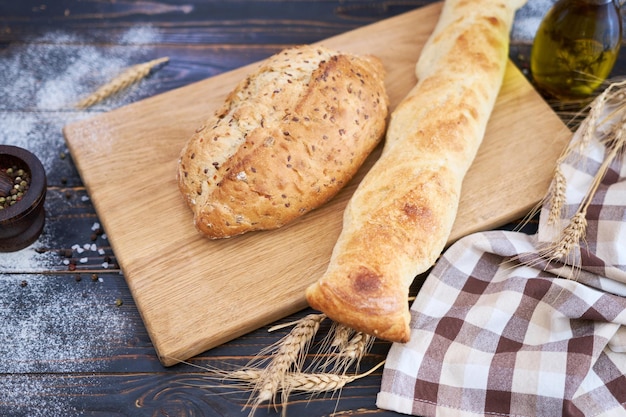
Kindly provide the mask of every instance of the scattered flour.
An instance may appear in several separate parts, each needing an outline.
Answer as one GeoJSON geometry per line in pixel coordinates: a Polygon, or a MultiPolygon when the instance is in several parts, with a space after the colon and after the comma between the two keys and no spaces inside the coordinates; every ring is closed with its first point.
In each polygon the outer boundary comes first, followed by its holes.
{"type": "MultiPolygon", "coordinates": [[[[4,273],[35,273],[52,270],[54,266],[59,264],[59,255],[52,251],[38,252],[37,247],[46,247],[49,240],[48,236],[44,233],[39,237],[38,242],[28,247],[16,252],[0,253],[0,279],[4,273]]],[[[0,295],[0,303],[4,296],[0,295]]]]}
{"type": "MultiPolygon", "coordinates": [[[[75,113],[55,114],[32,112],[13,112],[0,110],[0,143],[16,146],[29,150],[39,158],[46,172],[50,172],[54,167],[54,162],[59,159],[59,149],[66,149],[61,131],[64,125],[78,117],[75,113]]],[[[0,95],[3,94],[1,85],[0,87],[0,95]]],[[[3,83],[0,75],[0,85],[3,83]]]]}
{"type": "MultiPolygon", "coordinates": [[[[44,233],[36,244],[17,252],[0,254],[0,330],[0,340],[0,415],[14,408],[34,417],[76,415],[75,411],[59,393],[59,380],[47,379],[44,374],[49,371],[75,373],[106,371],[106,358],[112,356],[112,348],[128,342],[123,339],[138,332],[126,309],[115,306],[123,281],[123,276],[101,277],[94,281],[85,274],[80,282],[71,275],[61,276],[39,274],[59,267],[61,260],[55,251],[39,253],[36,248],[49,247],[48,242],[59,243],[57,239],[44,233]]],[[[30,150],[40,159],[47,173],[62,169],[66,165],[60,163],[59,152],[67,150],[61,129],[68,123],[135,101],[146,94],[145,84],[140,83],[86,111],[77,111],[73,105],[131,65],[153,58],[150,46],[159,34],[151,27],[143,26],[130,29],[122,35],[120,46],[100,49],[91,45],[89,40],[61,32],[49,33],[28,43],[11,45],[0,53],[0,143],[18,146],[30,150]]],[[[87,248],[80,246],[87,256],[102,256],[104,251],[90,244],[87,248]]],[[[151,77],[151,83],[158,82],[158,77],[151,77]]]]}
{"type": "Polygon", "coordinates": [[[0,375],[0,416],[57,417],[79,415],[74,407],[80,406],[81,390],[89,389],[91,393],[98,393],[97,379],[76,381],[79,375],[109,371],[106,359],[114,355],[114,347],[132,344],[131,338],[142,330],[135,328],[135,322],[130,316],[131,312],[116,305],[120,284],[121,276],[100,276],[97,281],[85,276],[79,283],[71,275],[65,278],[17,274],[0,274],[0,284],[4,291],[0,298],[0,339],[0,375]],[[66,373],[68,378],[46,376],[49,372],[66,373]]]}
{"type": "Polygon", "coordinates": [[[88,372],[93,371],[112,355],[112,345],[116,345],[135,333],[133,321],[128,318],[126,309],[118,307],[115,302],[119,295],[119,290],[114,280],[124,278],[116,276],[106,279],[94,281],[87,276],[77,282],[74,277],[43,277],[39,275],[2,274],[0,280],[4,292],[0,306],[0,318],[2,322],[0,329],[0,373],[88,372]]]}
{"type": "MultiPolygon", "coordinates": [[[[51,378],[44,375],[37,376],[33,375],[4,375],[0,381],[0,390],[3,394],[2,404],[5,404],[10,411],[4,411],[3,417],[24,417],[22,416],[35,417],[77,416],[81,413],[74,407],[67,404],[63,397],[59,396],[57,386],[59,382],[57,378],[51,378]],[[36,396],[31,394],[36,392],[36,396]]],[[[65,385],[66,395],[79,394],[78,387],[65,385]]]]}
{"type": "MultiPolygon", "coordinates": [[[[152,27],[143,26],[130,29],[122,35],[121,45],[108,48],[98,48],[75,36],[61,32],[49,33],[27,44],[11,46],[0,55],[0,97],[4,97],[0,104],[0,143],[18,146],[28,149],[41,159],[46,170],[54,169],[53,162],[64,145],[62,129],[66,124],[88,116],[89,112],[76,111],[74,106],[78,101],[91,93],[130,66],[153,58],[149,45],[158,37],[158,32],[152,27]]],[[[142,98],[144,93],[141,82],[121,93],[92,107],[91,111],[107,111],[142,98]]],[[[152,77],[151,82],[157,82],[156,77],[152,77]]]]}
{"type": "MultiPolygon", "coordinates": [[[[158,35],[157,31],[149,26],[139,26],[130,29],[121,35],[118,47],[100,49],[73,35],[61,32],[48,33],[28,44],[11,46],[0,55],[0,107],[0,143],[26,148],[38,157],[48,174],[58,168],[59,154],[66,151],[62,130],[65,125],[90,115],[87,111],[75,111],[74,104],[128,67],[149,57],[150,48],[145,46],[153,44],[158,35]]],[[[42,235],[38,244],[15,253],[0,253],[0,272],[36,272],[48,270],[59,260],[51,253],[38,254],[35,247],[47,247],[46,236],[42,235]]],[[[140,84],[94,107],[92,111],[107,111],[115,107],[135,101],[143,92],[140,84]]]]}

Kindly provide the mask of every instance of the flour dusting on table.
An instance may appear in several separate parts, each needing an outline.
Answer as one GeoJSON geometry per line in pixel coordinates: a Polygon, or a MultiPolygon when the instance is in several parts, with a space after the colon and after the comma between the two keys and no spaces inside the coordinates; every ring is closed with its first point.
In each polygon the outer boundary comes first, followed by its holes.
{"type": "MultiPolygon", "coordinates": [[[[55,275],[53,271],[67,271],[64,258],[55,250],[46,250],[51,242],[58,245],[61,240],[53,235],[59,232],[49,225],[59,220],[48,218],[44,232],[36,243],[20,251],[0,254],[0,283],[4,291],[0,294],[0,373],[5,374],[0,380],[1,406],[32,417],[78,415],[71,397],[80,399],[80,390],[91,383],[85,379],[72,385],[70,375],[93,372],[108,372],[107,358],[114,355],[113,346],[132,345],[133,341],[122,339],[145,331],[130,319],[132,313],[121,299],[128,291],[123,276],[108,271],[110,264],[94,265],[101,270],[98,274],[84,273],[55,275]],[[46,379],[45,372],[68,372],[68,386],[58,387],[59,380],[46,379]]],[[[73,169],[63,155],[69,155],[61,129],[67,124],[135,101],[146,96],[158,81],[158,76],[134,86],[86,111],[77,111],[72,105],[128,67],[152,57],[150,45],[159,34],[151,27],[142,26],[131,28],[121,35],[117,46],[102,48],[95,46],[96,41],[61,32],[50,33],[24,44],[9,45],[0,55],[0,143],[22,147],[32,152],[40,159],[49,178],[59,182],[64,170],[73,169]]],[[[105,241],[105,235],[99,235],[96,243],[89,239],[93,231],[88,228],[71,234],[84,235],[84,239],[67,244],[77,262],[106,258],[100,244],[105,241]]],[[[52,217],[65,215],[63,201],[56,200],[54,207],[62,213],[51,213],[52,217]]],[[[62,192],[53,190],[47,198],[64,198],[62,192]]],[[[63,188],[63,183],[51,183],[52,189],[63,188]]],[[[75,227],[71,219],[65,227],[75,227]]],[[[87,204],[88,200],[85,195],[81,202],[87,204]]]]}
{"type": "MultiPolygon", "coordinates": [[[[37,243],[16,252],[0,253],[0,277],[5,273],[37,273],[46,270],[51,270],[54,266],[59,264],[59,259],[58,255],[50,251],[39,251],[38,247],[47,245],[48,239],[46,235],[41,235],[37,243]]],[[[4,295],[0,295],[0,300],[4,299],[4,295]]]]}
{"type": "Polygon", "coordinates": [[[134,333],[133,324],[127,319],[123,309],[115,304],[120,291],[114,282],[105,282],[114,279],[109,274],[101,280],[83,276],[79,282],[72,276],[58,278],[39,275],[1,274],[0,279],[4,292],[0,306],[2,350],[11,349],[11,356],[0,354],[0,373],[7,373],[76,371],[92,371],[111,354],[109,345],[119,345],[121,338],[134,333]],[[52,370],[47,368],[51,362],[55,362],[52,370]]]}
{"type": "MultiPolygon", "coordinates": [[[[121,45],[106,48],[99,48],[76,36],[60,32],[50,33],[25,45],[12,46],[0,58],[0,96],[4,98],[0,104],[0,143],[18,146],[28,149],[41,159],[46,171],[53,169],[54,160],[65,146],[62,129],[66,124],[89,116],[94,113],[74,111],[74,104],[128,67],[145,60],[152,50],[148,46],[158,35],[155,29],[145,26],[130,29],[122,35],[121,45]]],[[[93,107],[91,111],[106,111],[136,101],[146,95],[145,85],[139,83],[116,96],[93,107]]],[[[152,77],[150,83],[158,83],[158,77],[152,77]]]]}

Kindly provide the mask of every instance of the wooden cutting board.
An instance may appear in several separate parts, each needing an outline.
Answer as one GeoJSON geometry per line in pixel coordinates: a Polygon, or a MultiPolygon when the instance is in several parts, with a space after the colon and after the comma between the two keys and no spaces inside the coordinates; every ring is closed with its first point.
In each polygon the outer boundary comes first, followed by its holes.
{"type": "MultiPolygon", "coordinates": [[[[324,273],[334,243],[340,231],[343,208],[363,174],[380,153],[379,148],[368,160],[356,178],[332,201],[280,230],[254,233],[223,241],[210,241],[201,237],[192,226],[192,216],[179,195],[175,179],[176,162],[182,146],[204,119],[220,105],[229,91],[258,64],[253,64],[65,127],[64,132],[68,146],[97,211],[161,361],[168,366],[305,308],[304,289],[324,273]]],[[[523,216],[545,195],[556,159],[571,136],[569,131],[511,63],[480,152],[466,179],[458,217],[450,242],[470,233],[495,227],[523,216]]],[[[435,4],[322,41],[323,45],[349,52],[378,55],[388,70],[387,86],[393,108],[415,83],[414,65],[439,16],[442,4],[435,4]]]]}

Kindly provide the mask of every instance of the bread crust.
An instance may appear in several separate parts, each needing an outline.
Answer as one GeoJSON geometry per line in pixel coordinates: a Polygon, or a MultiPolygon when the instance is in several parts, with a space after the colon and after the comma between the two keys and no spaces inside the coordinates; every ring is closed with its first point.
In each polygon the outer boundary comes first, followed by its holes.
{"type": "Polygon", "coordinates": [[[305,292],[311,307],[322,311],[334,320],[379,338],[397,342],[407,342],[410,338],[408,297],[409,287],[416,276],[428,270],[434,263],[447,243],[456,215],[463,179],[478,150],[503,79],[508,56],[509,35],[515,9],[524,2],[505,0],[446,0],[436,28],[424,47],[416,66],[417,84],[391,115],[384,148],[381,156],[359,185],[344,213],[342,232],[336,244],[326,273],[305,292]]]}
{"type": "Polygon", "coordinates": [[[284,50],[268,59],[232,91],[221,108],[200,127],[182,150],[178,165],[177,177],[180,190],[194,215],[194,223],[201,233],[213,239],[230,237],[254,230],[265,230],[278,228],[327,202],[351,179],[367,157],[385,135],[389,102],[384,83],[385,73],[381,60],[370,56],[364,57],[342,53],[319,46],[304,45],[284,50]]]}

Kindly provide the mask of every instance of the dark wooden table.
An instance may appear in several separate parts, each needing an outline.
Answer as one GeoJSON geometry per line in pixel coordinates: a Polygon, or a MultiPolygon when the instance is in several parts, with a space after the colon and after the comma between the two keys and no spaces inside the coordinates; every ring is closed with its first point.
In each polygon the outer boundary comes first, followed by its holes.
{"type": "MultiPolygon", "coordinates": [[[[190,363],[166,368],[160,364],[106,237],[65,144],[61,129],[68,123],[201,80],[261,59],[289,45],[313,42],[426,5],[429,0],[327,0],[323,1],[213,0],[168,1],[97,0],[1,0],[0,11],[0,143],[25,147],[41,158],[48,176],[46,229],[37,242],[20,252],[0,253],[0,416],[247,416],[248,393],[207,380],[205,368],[241,365],[286,334],[287,329],[269,333],[265,327],[193,358],[190,363]],[[77,111],[72,104],[113,75],[128,66],[164,56],[171,58],[167,65],[135,86],[86,111],[77,111]]],[[[290,416],[366,415],[395,416],[374,406],[382,375],[380,371],[347,385],[339,395],[293,396],[287,409],[290,416]]],[[[528,76],[528,58],[535,24],[544,12],[542,2],[531,0],[516,20],[510,57],[528,76]]],[[[384,360],[389,344],[378,341],[360,365],[365,370],[384,360]]],[[[261,407],[256,416],[281,415],[281,408],[261,407]]],[[[626,73],[626,58],[622,54],[613,75],[626,73]]],[[[132,196],[132,189],[120,189],[120,204],[132,196]]],[[[309,312],[305,311],[284,319],[287,323],[309,312]]]]}

